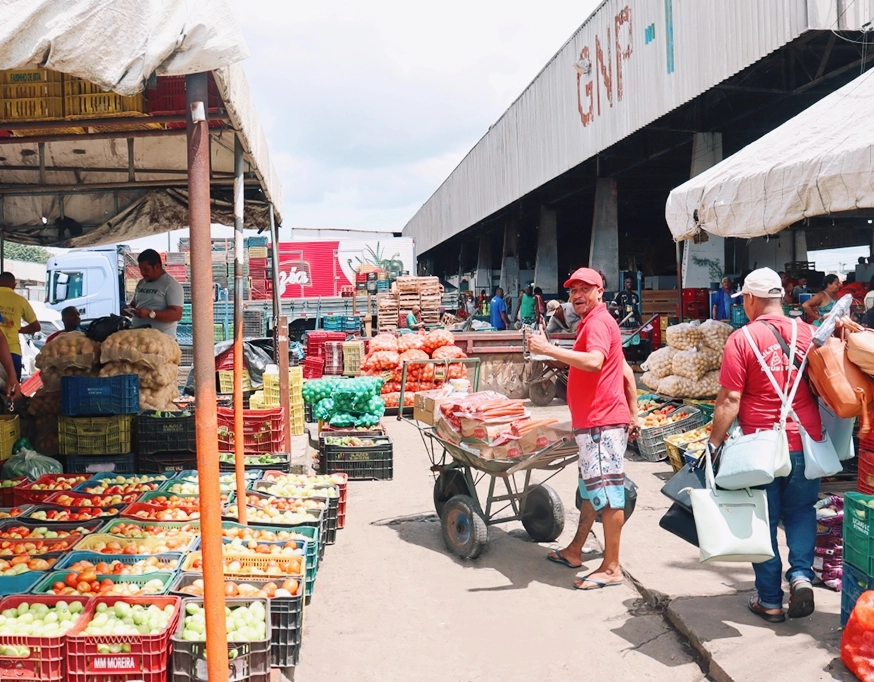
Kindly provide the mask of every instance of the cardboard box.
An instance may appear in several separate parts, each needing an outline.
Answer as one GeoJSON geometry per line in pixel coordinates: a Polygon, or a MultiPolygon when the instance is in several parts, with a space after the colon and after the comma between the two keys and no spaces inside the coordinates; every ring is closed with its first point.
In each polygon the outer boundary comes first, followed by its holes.
{"type": "Polygon", "coordinates": [[[413,415],[414,419],[433,426],[436,425],[441,417],[439,410],[440,405],[443,401],[444,395],[441,390],[434,390],[430,391],[416,392],[414,400],[414,410],[413,415]]]}
{"type": "Polygon", "coordinates": [[[559,437],[555,431],[549,427],[539,427],[532,430],[527,433],[517,441],[518,445],[524,453],[530,454],[547,446],[558,441],[559,437]]]}
{"type": "Polygon", "coordinates": [[[510,460],[521,456],[524,454],[517,441],[514,441],[508,444],[500,446],[494,446],[482,445],[482,447],[474,446],[479,448],[480,455],[483,459],[502,460],[510,460]]]}

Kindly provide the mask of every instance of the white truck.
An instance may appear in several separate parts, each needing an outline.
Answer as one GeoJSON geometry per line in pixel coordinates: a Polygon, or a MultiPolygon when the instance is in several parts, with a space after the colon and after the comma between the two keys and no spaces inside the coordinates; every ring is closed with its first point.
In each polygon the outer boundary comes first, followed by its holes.
{"type": "MultiPolygon", "coordinates": [[[[416,273],[414,242],[409,237],[375,240],[361,239],[281,242],[278,249],[280,298],[282,313],[287,317],[291,333],[298,338],[304,330],[320,327],[322,318],[337,315],[353,315],[352,297],[342,296],[343,291],[355,287],[356,267],[366,264],[398,272],[416,273]]],[[[47,264],[46,302],[49,307],[59,311],[70,304],[78,308],[83,321],[92,320],[110,314],[118,314],[125,301],[125,253],[131,252],[127,246],[112,245],[74,251],[53,257],[47,264]]],[[[243,305],[248,309],[264,309],[268,318],[272,316],[272,297],[261,300],[246,300],[243,305]]],[[[444,297],[444,308],[455,308],[455,297],[451,294],[444,297]]],[[[360,296],[355,310],[359,315],[367,307],[360,296]]]]}

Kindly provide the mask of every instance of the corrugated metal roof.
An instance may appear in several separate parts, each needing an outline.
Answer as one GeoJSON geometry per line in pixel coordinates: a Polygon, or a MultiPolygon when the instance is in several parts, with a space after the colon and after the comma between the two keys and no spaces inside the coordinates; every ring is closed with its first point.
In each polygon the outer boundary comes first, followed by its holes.
{"type": "MultiPolygon", "coordinates": [[[[606,0],[586,21],[407,224],[403,233],[415,239],[419,253],[425,252],[721,82],[804,33],[810,27],[809,14],[817,20],[812,28],[827,28],[830,18],[827,0],[639,0],[633,4],[625,0],[606,0]]],[[[845,0],[860,5],[858,12],[849,7],[842,17],[843,27],[859,26],[874,15],[874,11],[861,21],[874,0],[845,0]]]]}

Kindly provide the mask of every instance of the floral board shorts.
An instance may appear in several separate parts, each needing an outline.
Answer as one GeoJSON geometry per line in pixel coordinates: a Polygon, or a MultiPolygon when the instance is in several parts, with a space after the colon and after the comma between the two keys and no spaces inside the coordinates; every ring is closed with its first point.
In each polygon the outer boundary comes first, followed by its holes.
{"type": "Polygon", "coordinates": [[[625,509],[625,488],[624,457],[627,445],[627,425],[617,425],[579,432],[575,437],[579,450],[579,490],[583,499],[588,499],[596,511],[608,506],[615,509],[625,509]]]}

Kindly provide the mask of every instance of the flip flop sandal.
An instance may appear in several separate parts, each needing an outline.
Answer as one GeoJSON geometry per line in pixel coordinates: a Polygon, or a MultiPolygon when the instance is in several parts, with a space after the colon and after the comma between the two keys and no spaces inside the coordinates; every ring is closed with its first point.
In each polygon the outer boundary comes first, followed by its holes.
{"type": "Polygon", "coordinates": [[[750,611],[764,620],[771,623],[781,623],[785,621],[786,617],[782,611],[778,614],[768,613],[768,610],[760,604],[757,596],[752,596],[747,604],[750,611]]]}
{"type": "Polygon", "coordinates": [[[814,595],[812,585],[806,581],[797,581],[790,586],[790,597],[788,609],[788,614],[789,618],[801,618],[810,616],[815,611],[814,595]]]}
{"type": "Polygon", "coordinates": [[[614,586],[622,585],[624,581],[607,582],[594,579],[588,576],[586,576],[573,583],[574,589],[582,591],[592,591],[614,586]],[[585,584],[586,582],[594,584],[596,587],[584,587],[577,582],[585,584]]]}
{"type": "Polygon", "coordinates": [[[560,564],[565,566],[574,570],[578,570],[582,567],[582,563],[579,565],[575,566],[569,563],[567,559],[557,551],[551,551],[546,557],[546,559],[554,563],[560,564]]]}

